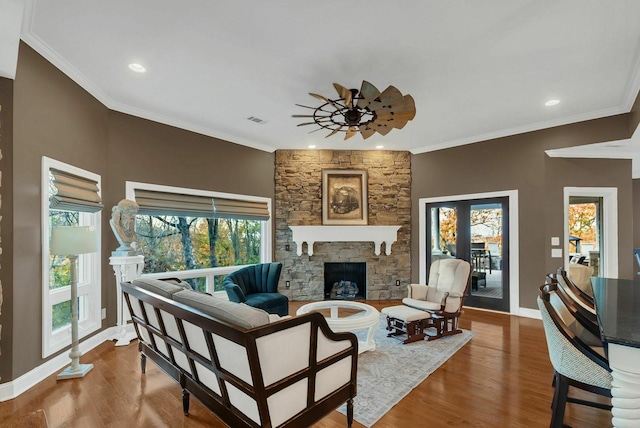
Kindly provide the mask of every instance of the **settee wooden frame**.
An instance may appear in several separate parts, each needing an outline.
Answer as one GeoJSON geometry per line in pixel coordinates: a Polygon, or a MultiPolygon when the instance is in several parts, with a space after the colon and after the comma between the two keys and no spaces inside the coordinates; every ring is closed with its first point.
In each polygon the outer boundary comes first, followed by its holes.
{"type": "Polygon", "coordinates": [[[324,317],[319,313],[311,313],[247,330],[208,315],[188,306],[152,293],[124,281],[122,288],[139,341],[142,373],[146,371],[146,358],[150,359],[181,386],[183,393],[183,412],[188,416],[190,396],[192,395],[224,422],[232,427],[272,427],[267,399],[272,395],[308,377],[307,404],[305,409],[277,427],[309,426],[346,402],[347,406],[347,424],[351,427],[353,419],[353,402],[357,389],[356,383],[358,344],[355,334],[349,333],[334,333],[328,326],[324,317]],[[310,323],[311,331],[308,367],[268,386],[263,383],[256,342],[258,338],[294,327],[306,323],[310,323]],[[253,386],[221,367],[212,334],[222,337],[246,348],[253,386]],[[345,358],[351,358],[350,381],[319,400],[314,400],[316,374],[320,371],[345,358]],[[226,384],[231,385],[255,400],[258,408],[260,423],[258,424],[232,405],[226,384]],[[318,329],[330,340],[336,341],[347,340],[351,342],[351,347],[317,362],[318,329]],[[211,359],[197,353],[189,345],[184,327],[184,321],[203,329],[211,359]],[[221,395],[215,393],[194,376],[196,362],[210,371],[217,377],[221,395]],[[181,337],[179,341],[174,339],[167,332],[160,312],[174,316],[181,337]],[[179,350],[188,358],[191,374],[184,370],[177,364],[172,347],[179,350]],[[151,307],[160,328],[153,326],[148,311],[151,307]],[[136,311],[131,305],[137,302],[129,297],[135,297],[139,306],[136,311]],[[167,355],[163,355],[158,345],[167,350],[167,355]],[[142,317],[135,315],[142,312],[142,317]],[[151,340],[144,340],[145,336],[151,340]]]}

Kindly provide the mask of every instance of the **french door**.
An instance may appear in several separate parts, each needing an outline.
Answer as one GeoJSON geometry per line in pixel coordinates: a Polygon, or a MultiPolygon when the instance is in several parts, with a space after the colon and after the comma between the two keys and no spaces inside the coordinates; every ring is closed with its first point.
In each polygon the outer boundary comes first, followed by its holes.
{"type": "Polygon", "coordinates": [[[469,306],[509,312],[509,236],[508,213],[509,205],[507,197],[431,203],[426,204],[427,256],[427,270],[433,261],[446,258],[458,258],[470,262],[473,268],[469,293],[465,299],[465,306],[469,306]]]}

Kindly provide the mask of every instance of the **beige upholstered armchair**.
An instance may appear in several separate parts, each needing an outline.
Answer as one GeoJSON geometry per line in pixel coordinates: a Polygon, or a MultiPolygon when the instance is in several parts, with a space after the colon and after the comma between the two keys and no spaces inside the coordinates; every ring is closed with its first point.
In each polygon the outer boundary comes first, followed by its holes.
{"type": "Polygon", "coordinates": [[[403,304],[410,307],[430,312],[437,316],[442,324],[442,335],[449,335],[462,332],[458,328],[458,320],[460,316],[465,294],[469,284],[472,268],[470,263],[459,259],[440,259],[432,263],[429,275],[428,285],[416,284],[408,284],[408,297],[403,299],[403,304]]]}

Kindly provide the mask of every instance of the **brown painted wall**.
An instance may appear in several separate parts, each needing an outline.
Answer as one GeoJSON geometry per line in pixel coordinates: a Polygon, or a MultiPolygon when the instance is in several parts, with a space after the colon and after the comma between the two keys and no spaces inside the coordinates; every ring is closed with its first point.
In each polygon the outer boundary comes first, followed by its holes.
{"type": "MultiPolygon", "coordinates": [[[[274,154],[253,149],[116,112],[111,111],[109,115],[109,176],[104,186],[108,191],[105,197],[105,223],[110,217],[110,209],[125,197],[125,181],[131,181],[274,198],[274,154]]],[[[116,306],[115,279],[111,266],[102,273],[105,286],[103,290],[103,306],[107,306],[109,326],[116,324],[116,306]]],[[[107,243],[106,258],[119,245],[110,229],[105,235],[107,243]]]]}
{"type": "MultiPolygon", "coordinates": [[[[111,111],[95,99],[25,44],[21,44],[16,79],[14,83],[14,161],[15,180],[13,189],[15,224],[14,231],[15,245],[8,250],[14,257],[15,284],[10,309],[5,305],[3,312],[14,315],[4,326],[3,337],[13,337],[10,349],[13,359],[0,382],[11,381],[42,363],[41,352],[41,263],[40,197],[41,157],[47,156],[99,174],[102,178],[102,194],[105,207],[102,219],[102,277],[103,281],[102,306],[107,308],[107,318],[103,323],[103,329],[116,324],[116,292],[113,271],[108,262],[111,253],[118,245],[108,225],[112,206],[125,196],[125,180],[269,197],[274,196],[274,155],[179,129],[111,111]]],[[[0,275],[6,274],[3,266],[0,275]]]]}
{"type": "Polygon", "coordinates": [[[13,253],[12,249],[13,237],[13,214],[12,210],[13,200],[12,186],[13,182],[13,167],[12,162],[13,154],[13,81],[8,79],[0,78],[0,192],[0,247],[3,251],[0,255],[0,383],[11,378],[13,359],[12,349],[13,333],[11,326],[11,321],[13,317],[13,253]]]}
{"type": "Polygon", "coordinates": [[[41,257],[41,156],[47,156],[99,174],[103,177],[107,175],[107,126],[108,110],[95,99],[25,44],[21,44],[15,82],[14,101],[14,253],[14,277],[13,324],[14,331],[13,350],[13,378],[17,377],[41,364],[42,309],[40,296],[42,292],[41,257]]]}
{"type": "Polygon", "coordinates": [[[519,195],[520,253],[519,257],[520,279],[520,307],[535,308],[536,287],[544,281],[544,275],[558,268],[558,260],[550,257],[550,237],[563,235],[563,209],[562,190],[563,186],[598,186],[619,187],[619,277],[630,277],[632,271],[629,257],[623,255],[631,253],[632,243],[627,229],[633,225],[631,201],[631,160],[550,159],[543,151],[550,149],[629,138],[629,115],[619,115],[608,118],[559,127],[413,156],[412,167],[412,246],[413,262],[412,279],[418,281],[418,199],[423,198],[518,189],[519,195]]]}

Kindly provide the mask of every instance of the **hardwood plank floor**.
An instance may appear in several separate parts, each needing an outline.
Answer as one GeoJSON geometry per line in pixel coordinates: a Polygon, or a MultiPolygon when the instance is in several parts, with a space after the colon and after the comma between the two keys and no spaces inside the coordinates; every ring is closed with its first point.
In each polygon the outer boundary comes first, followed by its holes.
{"type": "MultiPolygon", "coordinates": [[[[553,389],[551,385],[552,373],[541,321],[465,308],[460,327],[477,332],[475,337],[379,420],[373,427],[549,427],[553,389]]],[[[20,419],[41,409],[45,412],[49,427],[108,428],[131,427],[224,427],[222,423],[196,400],[192,398],[190,416],[183,416],[181,406],[181,389],[150,361],[147,365],[147,374],[141,375],[136,343],[116,348],[112,342],[105,342],[82,357],[82,362],[94,363],[94,368],[85,378],[56,382],[56,375],[52,375],[15,399],[0,403],[0,427],[18,426],[20,419]]],[[[610,412],[568,403],[564,422],[575,427],[598,428],[611,426],[610,412]]],[[[346,427],[346,416],[334,411],[316,424],[316,428],[346,427]]],[[[399,303],[395,301],[367,301],[377,309],[399,303]]],[[[571,390],[577,396],[593,400],[594,395],[571,390]]],[[[291,302],[292,314],[305,302],[291,302]]],[[[356,422],[353,427],[363,427],[356,422]]]]}

